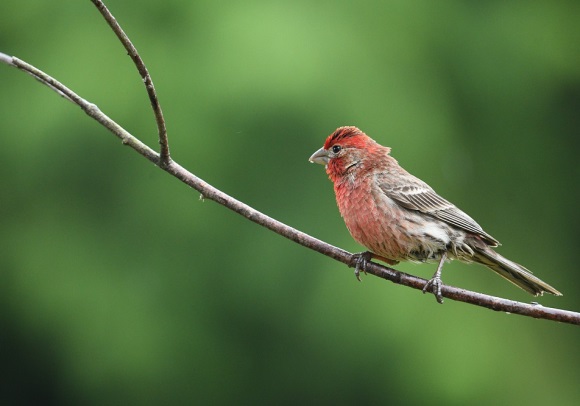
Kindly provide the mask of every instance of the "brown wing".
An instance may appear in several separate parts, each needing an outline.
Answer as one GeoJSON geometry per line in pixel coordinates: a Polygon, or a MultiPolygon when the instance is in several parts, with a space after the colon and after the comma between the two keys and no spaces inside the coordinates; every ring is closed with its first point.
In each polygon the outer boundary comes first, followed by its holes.
{"type": "Polygon", "coordinates": [[[477,222],[454,205],[438,195],[434,190],[425,183],[414,177],[413,183],[403,186],[396,186],[389,182],[386,175],[378,179],[380,189],[389,197],[402,206],[408,209],[418,211],[432,216],[453,226],[481,236],[491,245],[494,246],[500,245],[498,241],[490,235],[485,232],[477,222]]]}

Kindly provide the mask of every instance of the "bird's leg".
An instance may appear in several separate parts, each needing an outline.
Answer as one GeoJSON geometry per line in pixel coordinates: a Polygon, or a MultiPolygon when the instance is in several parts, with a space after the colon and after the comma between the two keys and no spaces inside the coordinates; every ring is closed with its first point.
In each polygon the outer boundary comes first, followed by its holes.
{"type": "Polygon", "coordinates": [[[355,262],[355,270],[354,272],[355,276],[359,282],[361,281],[360,274],[361,269],[366,275],[366,266],[373,256],[373,255],[370,251],[367,251],[360,253],[352,255],[355,262]]]}
{"type": "Polygon", "coordinates": [[[354,254],[353,257],[355,264],[355,269],[354,273],[358,281],[361,281],[360,277],[360,273],[361,269],[366,275],[366,267],[367,263],[371,261],[372,258],[382,261],[391,265],[395,265],[399,263],[399,261],[393,260],[380,256],[369,251],[358,253],[359,254],[354,254]]]}
{"type": "Polygon", "coordinates": [[[426,283],[422,291],[425,293],[432,287],[432,292],[435,296],[438,303],[443,304],[443,298],[441,294],[441,287],[442,283],[441,276],[443,264],[446,259],[447,254],[445,250],[442,255],[436,271],[432,278],[426,283]]]}
{"type": "Polygon", "coordinates": [[[396,265],[400,262],[392,259],[389,259],[373,253],[369,251],[364,251],[366,252],[361,252],[352,256],[354,261],[354,275],[360,283],[360,270],[367,274],[367,264],[374,258],[387,263],[391,265],[396,265]]]}

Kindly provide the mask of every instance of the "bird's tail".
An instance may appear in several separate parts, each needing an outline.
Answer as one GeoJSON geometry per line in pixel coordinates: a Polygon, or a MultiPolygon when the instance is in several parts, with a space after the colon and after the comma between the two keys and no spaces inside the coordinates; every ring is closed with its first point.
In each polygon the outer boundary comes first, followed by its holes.
{"type": "Polygon", "coordinates": [[[545,292],[558,296],[562,295],[559,291],[554,288],[533,275],[529,270],[522,266],[505,258],[490,248],[486,247],[476,251],[473,257],[473,260],[486,266],[517,286],[535,296],[541,295],[545,292]]]}

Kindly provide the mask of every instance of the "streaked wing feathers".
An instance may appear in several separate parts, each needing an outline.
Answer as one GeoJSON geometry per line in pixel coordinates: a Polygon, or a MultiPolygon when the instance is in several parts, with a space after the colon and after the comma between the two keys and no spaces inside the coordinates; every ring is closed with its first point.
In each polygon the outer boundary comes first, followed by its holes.
{"type": "Polygon", "coordinates": [[[393,186],[386,182],[380,182],[379,186],[384,193],[399,204],[407,209],[419,211],[432,216],[451,225],[481,236],[489,243],[496,247],[499,243],[497,240],[483,230],[479,224],[469,216],[460,210],[454,205],[438,195],[434,190],[424,183],[416,179],[415,183],[411,185],[401,186],[393,186]]]}

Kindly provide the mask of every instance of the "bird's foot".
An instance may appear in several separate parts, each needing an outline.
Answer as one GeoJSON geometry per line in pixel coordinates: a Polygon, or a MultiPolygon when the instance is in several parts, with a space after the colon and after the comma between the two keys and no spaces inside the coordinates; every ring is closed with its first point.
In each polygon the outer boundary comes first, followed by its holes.
{"type": "Polygon", "coordinates": [[[425,293],[430,290],[434,294],[436,299],[438,303],[443,304],[443,299],[441,290],[442,284],[441,274],[443,265],[447,256],[445,251],[442,255],[436,271],[432,278],[426,283],[422,290],[424,294],[425,293]]]}
{"type": "Polygon", "coordinates": [[[442,304],[443,302],[443,298],[441,293],[441,289],[442,281],[440,275],[434,275],[425,285],[422,289],[423,293],[428,293],[426,292],[430,291],[434,294],[436,299],[438,303],[442,304]]]}
{"type": "Polygon", "coordinates": [[[361,271],[365,273],[366,276],[366,267],[367,263],[371,261],[372,255],[372,253],[368,251],[360,253],[356,254],[353,255],[353,259],[355,264],[355,270],[354,272],[355,276],[359,282],[361,281],[360,274],[361,271]]]}

